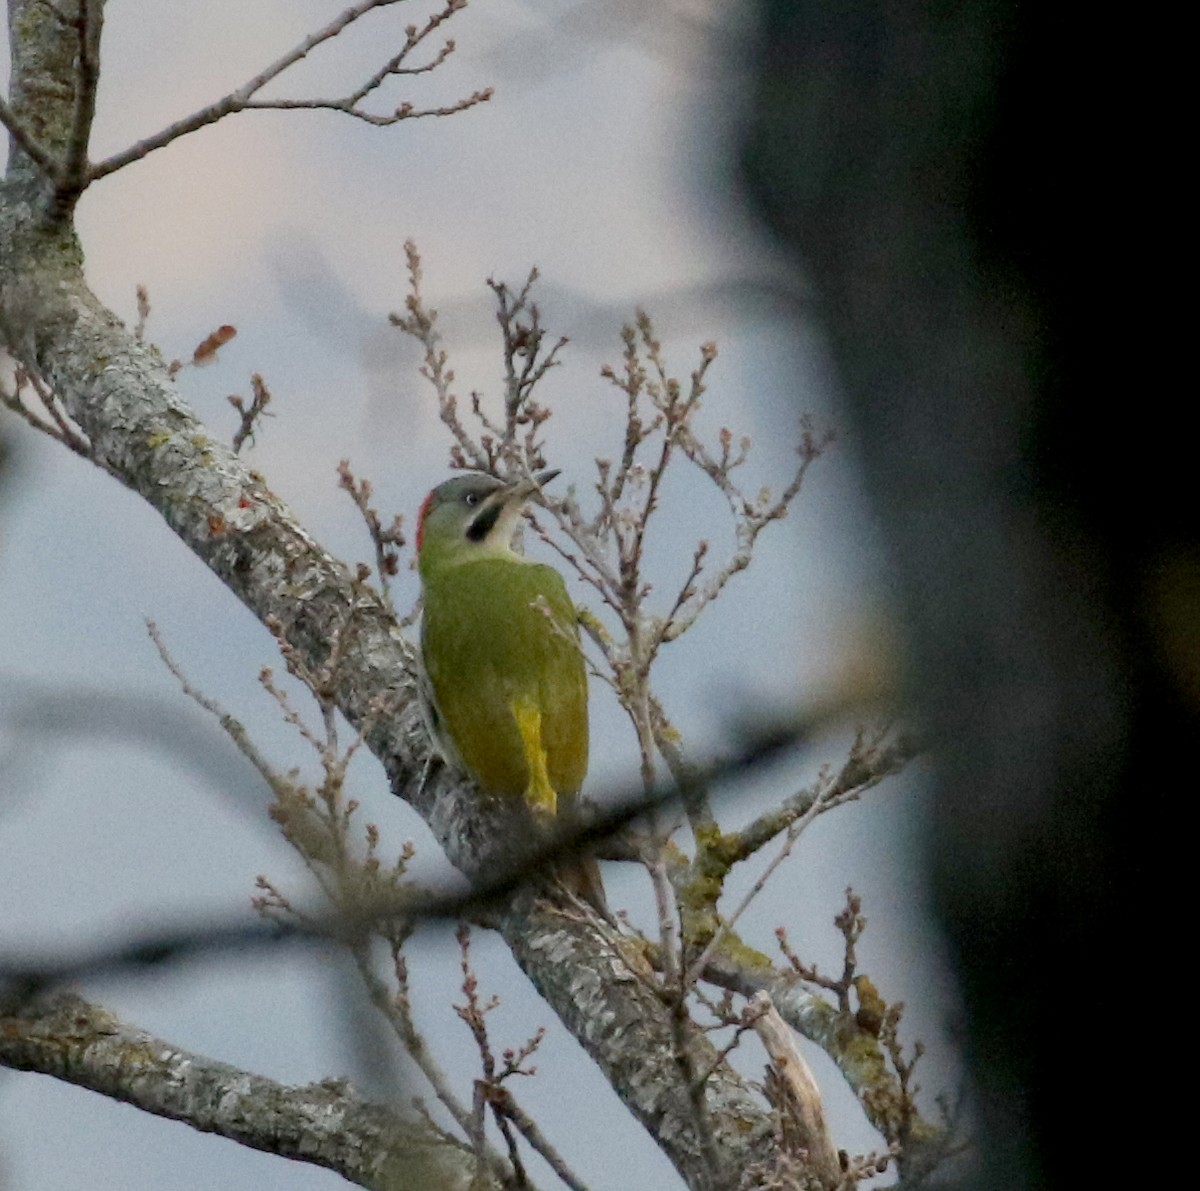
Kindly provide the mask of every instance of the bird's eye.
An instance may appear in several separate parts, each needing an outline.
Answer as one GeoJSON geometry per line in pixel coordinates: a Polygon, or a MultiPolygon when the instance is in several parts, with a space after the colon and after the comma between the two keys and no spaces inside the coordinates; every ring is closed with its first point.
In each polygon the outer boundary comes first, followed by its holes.
{"type": "Polygon", "coordinates": [[[464,500],[467,505],[473,506],[479,503],[479,495],[474,492],[469,492],[464,496],[464,500]]]}

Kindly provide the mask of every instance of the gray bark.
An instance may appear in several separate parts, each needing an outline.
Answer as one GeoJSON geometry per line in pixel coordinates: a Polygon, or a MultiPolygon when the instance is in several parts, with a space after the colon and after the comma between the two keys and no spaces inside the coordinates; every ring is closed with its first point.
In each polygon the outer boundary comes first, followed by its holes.
{"type": "Polygon", "coordinates": [[[394,1109],[362,1100],[343,1080],[329,1080],[301,1087],[290,1087],[182,1049],[126,1024],[106,1010],[72,995],[60,995],[51,1001],[31,1003],[5,1019],[0,1035],[0,1062],[15,1069],[41,1072],[133,1105],[145,1111],[227,1137],[250,1147],[333,1170],[359,1185],[383,1191],[472,1191],[479,1187],[498,1187],[494,1180],[477,1181],[477,1159],[467,1147],[453,1144],[426,1122],[402,1118],[394,1109]]]}

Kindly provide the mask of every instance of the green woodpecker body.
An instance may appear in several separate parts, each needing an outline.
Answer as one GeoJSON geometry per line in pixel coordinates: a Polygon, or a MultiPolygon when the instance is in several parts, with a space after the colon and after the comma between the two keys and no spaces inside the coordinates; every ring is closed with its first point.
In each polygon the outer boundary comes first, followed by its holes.
{"type": "MultiPolygon", "coordinates": [[[[446,759],[466,771],[486,794],[524,799],[538,815],[551,816],[565,812],[584,781],[588,759],[587,682],[575,610],[559,572],[514,553],[512,543],[521,512],[537,486],[527,480],[509,484],[483,474],[464,474],[442,484],[427,497],[419,519],[418,552],[423,594],[422,650],[434,730],[446,759]]],[[[582,862],[570,885],[600,909],[604,905],[595,862],[582,862]]]]}

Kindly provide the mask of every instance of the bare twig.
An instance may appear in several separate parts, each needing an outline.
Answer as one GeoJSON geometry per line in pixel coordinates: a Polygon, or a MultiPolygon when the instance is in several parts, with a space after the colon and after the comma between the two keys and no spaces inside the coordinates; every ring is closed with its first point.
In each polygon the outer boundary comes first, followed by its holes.
{"type": "Polygon", "coordinates": [[[470,932],[466,923],[460,923],[457,933],[461,954],[462,986],[465,1002],[455,1006],[456,1013],[469,1027],[480,1055],[484,1077],[475,1082],[473,1135],[478,1146],[483,1142],[483,1110],[489,1106],[508,1147],[510,1160],[516,1173],[518,1186],[526,1186],[526,1179],[510,1124],[516,1128],[534,1150],[548,1163],[565,1185],[577,1191],[586,1191],[585,1187],[527,1114],[520,1107],[505,1081],[515,1076],[533,1076],[537,1069],[528,1064],[528,1060],[537,1050],[545,1036],[545,1028],[539,1028],[520,1048],[504,1050],[502,1066],[498,1066],[487,1034],[486,1017],[500,1002],[495,995],[484,1002],[478,995],[478,981],[470,961],[470,932]]]}
{"type": "MultiPolygon", "coordinates": [[[[850,888],[846,888],[846,906],[833,920],[843,936],[843,969],[839,978],[825,977],[815,965],[805,965],[791,947],[783,926],[776,928],[776,937],[781,951],[795,974],[808,983],[834,993],[837,998],[839,1010],[848,1015],[851,1011],[850,992],[866,979],[857,975],[856,945],[866,925],[866,919],[861,912],[861,898],[850,888]]],[[[861,1006],[857,1019],[859,1026],[878,1038],[881,1029],[880,1014],[874,1002],[880,1000],[869,983],[861,986],[860,999],[861,1006]]]]}
{"type": "Polygon", "coordinates": [[[369,480],[358,481],[350,470],[349,461],[344,459],[338,465],[339,486],[348,493],[358,509],[368,530],[375,551],[376,571],[385,601],[391,607],[390,581],[399,571],[399,551],[407,543],[402,528],[403,520],[402,515],[395,515],[390,526],[383,526],[378,513],[370,504],[374,489],[369,480]]]}
{"type": "Polygon", "coordinates": [[[542,443],[538,439],[539,429],[551,417],[551,411],[534,398],[534,388],[559,361],[559,353],[568,341],[563,336],[544,351],[545,332],[537,305],[531,301],[531,291],[539,276],[536,268],[531,270],[522,288],[515,293],[505,284],[489,278],[488,284],[497,301],[497,320],[501,328],[505,374],[504,423],[501,429],[487,423],[477,402],[474,409],[481,422],[493,435],[499,430],[495,462],[506,471],[533,472],[545,466],[542,443]],[[517,444],[521,427],[525,428],[522,442],[517,444]]]}
{"type": "Polygon", "coordinates": [[[900,771],[920,750],[920,742],[912,734],[902,733],[891,739],[885,726],[869,736],[861,730],[857,733],[848,757],[833,783],[822,791],[821,784],[800,791],[779,805],[765,812],[740,831],[727,836],[732,861],[742,860],[752,855],[778,834],[809,813],[817,799],[822,801],[821,812],[846,801],[853,801],[888,777],[900,771]]]}
{"type": "Polygon", "coordinates": [[[103,19],[103,0],[78,0],[78,11],[73,21],[78,37],[77,66],[74,79],[75,93],[74,109],[64,166],[56,188],[60,204],[71,206],[89,182],[88,146],[95,110],[100,70],[100,47],[103,19]]]}
{"type": "Polygon", "coordinates": [[[232,439],[232,448],[235,454],[240,453],[241,448],[247,441],[254,442],[256,425],[262,418],[273,416],[265,409],[271,400],[271,395],[261,375],[256,372],[251,375],[251,382],[253,397],[248,408],[243,398],[236,394],[228,396],[227,401],[240,415],[240,424],[232,439]]]}
{"type": "Polygon", "coordinates": [[[214,701],[192,685],[168,649],[155,621],[148,620],[146,624],[148,633],[164,665],[180,684],[185,695],[215,718],[237,748],[255,768],[274,791],[278,774],[257,747],[241,722],[225,711],[214,701]]]}
{"type": "MultiPolygon", "coordinates": [[[[381,1013],[432,1090],[437,1099],[468,1138],[474,1138],[472,1112],[463,1104],[454,1091],[447,1075],[434,1058],[424,1038],[416,1028],[412,1014],[406,966],[397,943],[392,948],[397,982],[397,993],[391,994],[376,973],[366,947],[358,947],[353,950],[355,962],[371,1002],[381,1013]]],[[[476,1150],[476,1154],[489,1169],[503,1178],[507,1173],[503,1157],[483,1140],[476,1150]]]]}
{"type": "Polygon", "coordinates": [[[490,1091],[493,1107],[498,1115],[512,1122],[527,1142],[546,1162],[562,1182],[573,1191],[587,1191],[586,1185],[570,1168],[561,1155],[544,1136],[534,1121],[520,1107],[509,1089],[504,1086],[490,1091]]]}
{"type": "Polygon", "coordinates": [[[229,115],[248,109],[317,109],[334,110],[375,125],[389,125],[405,119],[453,114],[488,100],[492,93],[490,88],[478,91],[454,104],[443,107],[418,110],[407,102],[388,114],[375,114],[358,107],[362,100],[375,91],[388,77],[425,73],[437,67],[453,51],[454,43],[448,40],[429,62],[413,67],[404,65],[409,55],[454,14],[466,7],[467,0],[448,0],[439,12],[432,14],[423,27],[409,26],[403,47],[362,85],[347,95],[332,99],[294,100],[271,100],[255,98],[265,86],[371,11],[388,7],[402,0],[359,0],[327,25],[306,37],[301,43],[238,88],[217,101],[90,167],[86,181],[94,182],[203,127],[215,123],[229,115]]]}
{"type": "Polygon", "coordinates": [[[59,442],[74,453],[93,462],[97,462],[87,439],[66,417],[48,384],[36,371],[19,362],[14,370],[13,389],[10,391],[0,386],[0,402],[19,416],[32,427],[59,442]],[[21,395],[26,389],[33,393],[49,421],[44,420],[26,404],[21,395]]]}
{"type": "MultiPolygon", "coordinates": [[[[769,997],[765,1003],[753,997],[736,1021],[733,1035],[706,1069],[697,1076],[697,1080],[702,1084],[708,1079],[739,1045],[744,1034],[756,1028],[756,1024],[769,1005],[769,997]]],[[[718,1021],[717,1028],[730,1023],[718,1021]]]]}
{"type": "Polygon", "coordinates": [[[455,373],[449,368],[447,354],[441,345],[441,337],[436,327],[437,311],[424,305],[421,290],[422,274],[420,256],[414,243],[410,239],[404,246],[409,283],[405,315],[394,313],[388,317],[392,324],[418,341],[426,351],[420,372],[434,388],[440,416],[455,438],[455,445],[451,451],[452,466],[489,470],[488,455],[467,433],[458,416],[458,398],[452,388],[455,373]]]}
{"type": "MultiPolygon", "coordinates": [[[[381,904],[395,897],[413,849],[408,843],[393,867],[383,870],[377,858],[378,833],[372,824],[367,827],[368,857],[361,863],[353,857],[347,833],[357,804],[342,797],[346,768],[362,738],[359,734],[346,751],[339,750],[336,721],[329,695],[344,643],[344,632],[335,635],[326,664],[319,671],[309,671],[292,650],[285,653],[290,670],[309,686],[321,709],[323,732],[319,734],[309,727],[265,667],[259,678],[280,707],[284,718],[318,754],[324,776],[314,795],[300,784],[295,773],[280,774],[261,754],[242,725],[191,684],[167,650],[155,624],[149,623],[149,632],[164,662],[188,696],[216,718],[229,736],[265,779],[276,797],[270,812],[330,902],[341,914],[346,925],[340,936],[352,954],[371,1001],[382,1014],[442,1104],[467,1135],[471,1137],[471,1114],[454,1093],[449,1080],[412,1022],[406,966],[400,951],[411,930],[411,918],[380,913],[381,904]],[[380,933],[391,949],[398,992],[392,996],[375,972],[368,943],[371,930],[380,933]]],[[[311,929],[316,923],[304,917],[271,882],[260,876],[255,904],[260,913],[275,920],[297,919],[311,929]]],[[[501,1156],[486,1145],[479,1153],[491,1171],[502,1178],[506,1173],[501,1156]]]]}
{"type": "Polygon", "coordinates": [[[140,343],[144,342],[147,323],[151,312],[151,308],[147,286],[140,284],[136,286],[137,320],[133,329],[134,338],[140,343]]]}
{"type": "Polygon", "coordinates": [[[657,697],[651,694],[649,698],[652,728],[655,744],[679,790],[686,813],[694,834],[698,840],[710,838],[717,829],[705,780],[697,767],[688,763],[682,752],[679,732],[668,719],[657,697]]]}
{"type": "Polygon", "coordinates": [[[648,847],[643,851],[642,862],[649,874],[654,895],[665,991],[672,995],[680,986],[682,966],[677,918],[677,909],[663,854],[663,849],[655,844],[652,849],[648,847]]]}

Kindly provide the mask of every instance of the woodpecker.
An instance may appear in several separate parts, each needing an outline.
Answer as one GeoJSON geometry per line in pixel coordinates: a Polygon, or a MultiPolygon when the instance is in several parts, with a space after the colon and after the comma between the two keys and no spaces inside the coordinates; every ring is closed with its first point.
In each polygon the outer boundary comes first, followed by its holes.
{"type": "MultiPolygon", "coordinates": [[[[485,794],[523,800],[543,822],[570,815],[588,765],[587,681],[575,609],[561,575],[553,568],[526,558],[511,548],[528,498],[560,473],[548,470],[535,478],[507,482],[483,473],[462,474],[439,485],[425,499],[418,517],[417,550],[423,597],[421,644],[431,725],[438,747],[448,764],[472,777],[485,794]]],[[[586,858],[554,866],[556,874],[567,888],[609,918],[596,861],[586,858]]]]}

